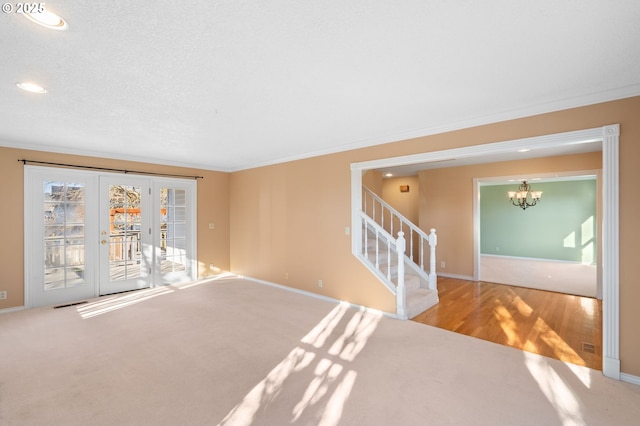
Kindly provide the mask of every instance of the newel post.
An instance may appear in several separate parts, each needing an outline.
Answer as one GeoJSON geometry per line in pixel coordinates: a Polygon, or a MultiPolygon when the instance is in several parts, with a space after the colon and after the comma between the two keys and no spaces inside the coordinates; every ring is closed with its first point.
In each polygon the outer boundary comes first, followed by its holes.
{"type": "Polygon", "coordinates": [[[437,240],[436,229],[432,228],[429,235],[430,257],[429,282],[429,288],[433,290],[437,289],[436,259],[436,252],[437,240]]]}
{"type": "Polygon", "coordinates": [[[397,280],[396,309],[398,317],[402,319],[408,319],[408,315],[406,303],[406,295],[404,267],[404,254],[406,246],[406,242],[404,238],[404,234],[401,230],[398,234],[398,237],[396,241],[396,249],[398,257],[397,272],[398,276],[397,280]]]}

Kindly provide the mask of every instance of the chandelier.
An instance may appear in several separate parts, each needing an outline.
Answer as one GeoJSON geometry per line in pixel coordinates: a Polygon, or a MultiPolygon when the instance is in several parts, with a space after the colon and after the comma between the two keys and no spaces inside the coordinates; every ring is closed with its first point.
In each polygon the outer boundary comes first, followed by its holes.
{"type": "Polygon", "coordinates": [[[526,180],[518,187],[518,191],[508,191],[508,196],[510,200],[514,206],[522,208],[523,210],[529,207],[535,206],[540,199],[543,191],[532,191],[530,186],[526,180]]]}

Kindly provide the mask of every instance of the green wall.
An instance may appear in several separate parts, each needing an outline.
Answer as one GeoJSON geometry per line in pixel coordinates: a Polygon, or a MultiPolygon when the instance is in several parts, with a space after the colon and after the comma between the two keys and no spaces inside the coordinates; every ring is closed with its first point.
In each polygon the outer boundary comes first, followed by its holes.
{"type": "Polygon", "coordinates": [[[499,255],[571,261],[595,264],[597,259],[596,252],[597,220],[596,216],[597,192],[597,184],[595,179],[557,182],[530,182],[532,189],[544,191],[538,205],[525,210],[511,205],[506,192],[517,190],[518,183],[507,185],[488,185],[480,187],[481,253],[499,255]]]}

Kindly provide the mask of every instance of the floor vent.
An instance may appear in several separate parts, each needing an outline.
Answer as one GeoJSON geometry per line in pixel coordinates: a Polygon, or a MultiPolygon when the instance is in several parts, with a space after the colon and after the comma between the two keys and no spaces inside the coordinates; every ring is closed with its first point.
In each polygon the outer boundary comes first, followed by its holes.
{"type": "Polygon", "coordinates": [[[67,307],[79,305],[89,303],[86,301],[80,301],[82,302],[77,302],[63,305],[55,306],[54,305],[54,309],[64,308],[67,307]]]}
{"type": "Polygon", "coordinates": [[[582,351],[588,353],[595,353],[595,345],[590,343],[583,342],[582,347],[582,351]]]}

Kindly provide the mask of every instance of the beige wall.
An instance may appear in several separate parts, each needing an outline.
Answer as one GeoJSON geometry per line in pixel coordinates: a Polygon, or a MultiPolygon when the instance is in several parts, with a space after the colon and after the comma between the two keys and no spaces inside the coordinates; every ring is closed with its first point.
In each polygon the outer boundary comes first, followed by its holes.
{"type": "Polygon", "coordinates": [[[157,165],[33,151],[0,147],[0,183],[3,195],[1,219],[3,226],[3,241],[0,245],[0,290],[7,290],[9,298],[0,301],[0,309],[22,306],[24,302],[24,274],[23,270],[24,250],[23,230],[24,226],[24,166],[18,159],[23,159],[100,167],[127,169],[151,172],[205,176],[197,182],[197,219],[198,233],[197,237],[198,265],[200,277],[213,273],[209,268],[211,264],[223,270],[229,270],[229,174],[202,170],[157,165]],[[208,230],[208,223],[215,223],[215,230],[208,230]]]}
{"type": "Polygon", "coordinates": [[[382,186],[383,180],[381,172],[373,170],[369,170],[364,172],[362,178],[362,184],[365,186],[378,196],[382,196],[382,186]]]}
{"type": "Polygon", "coordinates": [[[584,154],[485,164],[419,171],[421,194],[419,227],[427,232],[431,228],[436,228],[438,236],[437,256],[438,260],[438,269],[440,273],[472,277],[474,268],[473,245],[473,178],[482,178],[573,171],[597,170],[602,168],[602,152],[584,154]],[[446,265],[444,270],[439,265],[443,260],[446,265]]]}
{"type": "Polygon", "coordinates": [[[418,225],[419,215],[419,203],[420,193],[418,176],[406,176],[408,177],[385,178],[382,182],[382,193],[381,198],[414,224],[418,225]],[[409,192],[400,192],[400,185],[409,185],[409,192]]]}
{"type": "Polygon", "coordinates": [[[351,237],[345,233],[345,227],[350,227],[350,158],[348,154],[341,154],[342,160],[336,168],[335,156],[326,156],[233,173],[231,177],[230,193],[231,207],[231,268],[233,272],[389,311],[394,310],[395,302],[391,295],[351,253],[351,237]],[[323,280],[323,288],[318,287],[318,280],[323,280]]]}
{"type": "Polygon", "coordinates": [[[343,229],[350,225],[350,163],[523,138],[596,127],[616,123],[621,125],[620,151],[620,354],[622,371],[640,377],[640,335],[636,332],[640,319],[640,291],[634,266],[640,234],[640,223],[636,219],[640,206],[640,199],[637,195],[637,183],[640,179],[640,96],[624,100],[568,110],[318,157],[228,174],[109,160],[0,148],[0,171],[3,198],[2,218],[4,240],[0,247],[0,282],[10,293],[9,299],[0,303],[0,309],[23,305],[23,167],[17,160],[24,157],[37,160],[69,162],[100,166],[205,175],[205,179],[198,182],[198,260],[205,266],[210,263],[250,276],[389,311],[394,309],[393,296],[351,255],[350,240],[343,229]],[[208,222],[216,222],[216,230],[208,231],[208,222]],[[321,289],[316,283],[320,278],[325,283],[321,289]]]}
{"type": "MultiPolygon", "coordinates": [[[[640,314],[636,306],[640,301],[640,291],[635,272],[636,242],[640,240],[640,223],[636,219],[640,204],[636,189],[640,176],[640,96],[629,99],[573,109],[350,151],[233,173],[231,177],[231,270],[247,275],[389,311],[393,310],[393,297],[365,270],[363,265],[351,255],[350,238],[344,234],[344,227],[350,225],[350,163],[516,139],[591,128],[617,123],[621,125],[620,150],[620,317],[621,367],[623,372],[640,376],[640,336],[637,332],[640,314]],[[317,288],[317,279],[324,279],[324,288],[317,288]]],[[[438,247],[446,244],[442,235],[438,247]]],[[[465,271],[463,264],[452,266],[465,271]]]]}

